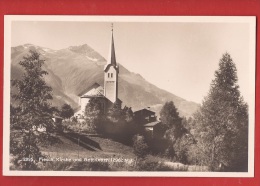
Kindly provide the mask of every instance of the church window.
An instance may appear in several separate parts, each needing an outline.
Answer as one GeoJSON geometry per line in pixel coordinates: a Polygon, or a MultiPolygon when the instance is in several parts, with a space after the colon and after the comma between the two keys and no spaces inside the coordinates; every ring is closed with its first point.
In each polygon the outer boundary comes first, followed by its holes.
{"type": "Polygon", "coordinates": [[[108,73],[108,79],[110,77],[110,73],[108,73]]]}
{"type": "Polygon", "coordinates": [[[113,73],[111,73],[111,78],[113,78],[113,73]]]}

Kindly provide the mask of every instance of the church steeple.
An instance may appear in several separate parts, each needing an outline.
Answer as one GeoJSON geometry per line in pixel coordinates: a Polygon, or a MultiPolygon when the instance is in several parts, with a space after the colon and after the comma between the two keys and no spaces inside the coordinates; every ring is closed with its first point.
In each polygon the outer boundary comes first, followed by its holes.
{"type": "Polygon", "coordinates": [[[113,31],[113,25],[112,23],[111,36],[111,41],[109,53],[107,61],[107,63],[104,68],[104,96],[108,99],[113,103],[115,103],[118,99],[118,78],[119,68],[116,61],[115,49],[113,31]]]}
{"type": "Polygon", "coordinates": [[[116,62],[115,49],[114,44],[113,29],[113,25],[112,23],[111,36],[112,34],[111,39],[111,45],[110,58],[109,57],[110,62],[108,62],[114,66],[116,66],[116,62]]]}
{"type": "Polygon", "coordinates": [[[116,60],[115,49],[114,39],[113,30],[113,23],[111,26],[111,40],[109,53],[107,61],[107,63],[104,68],[105,72],[107,68],[112,65],[113,66],[118,70],[119,70],[116,60]]]}

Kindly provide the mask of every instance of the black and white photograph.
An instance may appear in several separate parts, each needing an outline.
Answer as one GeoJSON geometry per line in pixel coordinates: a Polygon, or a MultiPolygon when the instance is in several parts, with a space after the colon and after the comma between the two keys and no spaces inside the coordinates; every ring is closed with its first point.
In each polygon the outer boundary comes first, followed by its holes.
{"type": "Polygon", "coordinates": [[[256,18],[252,16],[83,16],[11,16],[5,16],[4,71],[4,139],[3,170],[4,175],[31,176],[142,176],[165,177],[254,177],[255,83],[255,42],[256,18]]]}

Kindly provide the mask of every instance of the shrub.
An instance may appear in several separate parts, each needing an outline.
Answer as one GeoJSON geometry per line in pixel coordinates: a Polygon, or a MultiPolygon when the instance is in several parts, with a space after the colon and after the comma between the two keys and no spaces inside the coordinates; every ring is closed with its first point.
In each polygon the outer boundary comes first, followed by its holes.
{"type": "Polygon", "coordinates": [[[78,133],[95,133],[95,130],[92,125],[90,125],[86,122],[80,122],[82,123],[78,122],[69,121],[65,121],[62,123],[62,127],[64,131],[66,131],[78,133]]]}
{"type": "Polygon", "coordinates": [[[191,146],[194,142],[194,141],[191,135],[187,134],[185,135],[184,135],[180,138],[178,138],[173,146],[174,150],[174,153],[176,161],[180,162],[184,164],[190,163],[189,162],[188,152],[191,147],[191,146]]]}
{"type": "Polygon", "coordinates": [[[134,153],[137,157],[142,158],[144,158],[148,153],[148,146],[146,142],[145,141],[144,136],[139,135],[135,135],[133,139],[133,143],[134,153]]]}

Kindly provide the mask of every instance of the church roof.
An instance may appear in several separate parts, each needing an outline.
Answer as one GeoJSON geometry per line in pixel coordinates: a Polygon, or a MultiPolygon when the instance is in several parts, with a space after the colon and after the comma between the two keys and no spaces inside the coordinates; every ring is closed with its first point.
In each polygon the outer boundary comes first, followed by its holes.
{"type": "Polygon", "coordinates": [[[104,94],[104,90],[102,86],[97,83],[94,83],[93,85],[85,89],[79,94],[77,95],[81,97],[84,96],[103,96],[104,94]]]}
{"type": "Polygon", "coordinates": [[[111,49],[111,53],[109,57],[110,57],[109,61],[110,59],[110,64],[113,64],[111,65],[116,66],[116,58],[115,53],[114,40],[113,35],[113,31],[112,29],[112,34],[111,49]]]}
{"type": "Polygon", "coordinates": [[[108,68],[108,67],[112,66],[116,67],[117,70],[118,68],[116,61],[115,49],[114,42],[113,31],[113,27],[112,29],[111,44],[111,46],[108,58],[107,65],[105,65],[104,70],[105,72],[108,68]]]}

